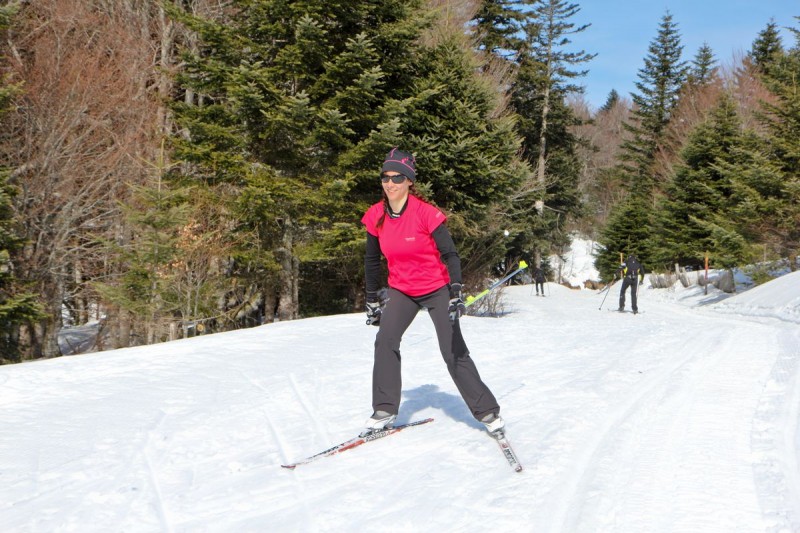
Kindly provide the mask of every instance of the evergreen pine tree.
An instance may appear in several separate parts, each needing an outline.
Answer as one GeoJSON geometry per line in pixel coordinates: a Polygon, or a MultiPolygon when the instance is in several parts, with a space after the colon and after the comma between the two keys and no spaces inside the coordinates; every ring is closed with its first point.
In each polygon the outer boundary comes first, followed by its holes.
{"type": "Polygon", "coordinates": [[[761,72],[768,73],[772,67],[774,63],[784,56],[784,50],[782,40],[779,33],[777,25],[772,19],[760,33],[754,41],[750,51],[748,57],[761,72]]]}
{"type": "Polygon", "coordinates": [[[707,43],[704,43],[698,50],[689,68],[686,82],[695,87],[703,86],[709,83],[716,78],[718,70],[717,63],[712,50],[707,43]]]}
{"type": "MultiPolygon", "coordinates": [[[[12,256],[22,248],[23,243],[16,231],[16,220],[13,202],[16,190],[9,182],[10,171],[5,168],[0,168],[0,364],[19,361],[21,357],[19,346],[18,328],[22,324],[42,317],[42,310],[35,295],[25,291],[24,283],[15,276],[12,256]]],[[[0,84],[0,117],[7,112],[12,98],[21,91],[21,87],[4,78],[0,84]]],[[[0,32],[4,32],[11,24],[12,19],[18,8],[18,4],[0,5],[0,32]]]]}
{"type": "Polygon", "coordinates": [[[474,73],[475,61],[459,42],[460,36],[450,36],[423,54],[415,89],[423,98],[416,97],[406,109],[406,116],[401,120],[403,131],[408,131],[408,142],[417,154],[417,165],[425,171],[432,200],[450,210],[484,221],[488,206],[505,198],[521,178],[515,167],[515,153],[519,146],[519,138],[514,134],[513,121],[510,117],[491,117],[498,104],[497,96],[474,73]]]}
{"type": "Polygon", "coordinates": [[[478,40],[479,48],[490,54],[509,60],[513,59],[520,47],[520,38],[518,37],[519,27],[522,17],[521,13],[516,7],[518,0],[482,0],[478,9],[471,22],[473,32],[478,40]]]}
{"type": "Polygon", "coordinates": [[[651,194],[655,185],[655,178],[652,174],[652,165],[659,141],[669,121],[671,114],[677,103],[680,91],[686,79],[687,65],[681,59],[683,47],[680,43],[680,36],[671,14],[667,13],[662,18],[656,38],[650,43],[648,54],[644,59],[644,67],[636,74],[639,79],[635,84],[638,92],[631,95],[634,104],[631,123],[626,123],[626,128],[633,138],[623,145],[623,155],[628,173],[630,187],[646,195],[651,194]]]}
{"type": "Polygon", "coordinates": [[[515,223],[520,229],[525,238],[516,244],[522,250],[532,252],[532,259],[537,265],[540,257],[552,245],[561,246],[568,238],[562,231],[565,220],[580,213],[578,186],[580,167],[577,152],[577,141],[570,128],[580,123],[565,100],[568,95],[582,92],[582,88],[574,82],[587,71],[575,69],[592,59],[596,55],[569,49],[571,36],[584,31],[589,25],[576,25],[572,20],[580,11],[579,5],[560,0],[547,0],[540,2],[522,2],[527,8],[523,25],[525,40],[520,51],[518,76],[512,87],[512,107],[519,116],[518,129],[523,138],[523,154],[535,169],[535,175],[523,195],[518,196],[515,223]]]}
{"type": "Polygon", "coordinates": [[[790,50],[781,56],[775,57],[769,68],[765,69],[764,81],[779,100],[774,104],[765,104],[765,112],[763,120],[767,128],[768,138],[768,153],[776,161],[780,162],[780,169],[783,176],[781,189],[778,195],[780,201],[775,214],[775,223],[772,229],[774,244],[780,254],[796,257],[800,244],[800,80],[800,31],[796,28],[789,28],[795,38],[795,44],[790,50]]]}
{"type": "Polygon", "coordinates": [[[743,143],[741,124],[736,111],[736,104],[730,95],[724,92],[717,105],[711,112],[708,119],[694,130],[681,154],[682,164],[678,167],[673,181],[668,188],[658,215],[659,222],[651,243],[651,252],[658,266],[668,268],[674,263],[685,265],[701,265],[705,252],[709,252],[716,265],[727,268],[734,266],[745,258],[747,250],[745,237],[741,234],[738,222],[731,215],[739,200],[735,194],[735,178],[729,173],[720,171],[722,166],[735,164],[740,157],[743,143]]]}
{"type": "Polygon", "coordinates": [[[612,89],[609,93],[604,104],[600,107],[599,112],[609,112],[618,104],[620,100],[620,96],[616,89],[612,89]]]}
{"type": "Polygon", "coordinates": [[[414,83],[415,95],[406,100],[403,112],[397,116],[404,137],[403,141],[416,155],[420,187],[429,199],[447,211],[449,218],[448,224],[457,242],[465,273],[469,281],[482,282],[490,267],[502,261],[505,250],[498,236],[503,230],[502,222],[495,217],[498,212],[508,212],[507,200],[522,181],[528,170],[517,157],[522,142],[516,131],[513,117],[502,111],[502,99],[494,82],[476,68],[479,61],[461,32],[442,36],[422,52],[418,65],[418,75],[414,83]]]}
{"type": "Polygon", "coordinates": [[[735,224],[738,233],[742,235],[752,251],[756,247],[767,246],[774,252],[782,253],[787,251],[781,244],[781,237],[787,200],[791,201],[791,196],[787,194],[787,183],[781,162],[771,154],[769,141],[751,132],[745,131],[742,136],[741,146],[734,149],[730,160],[718,160],[713,168],[732,185],[732,205],[728,208],[727,219],[735,224]]]}
{"type": "MultiPolygon", "coordinates": [[[[403,94],[404,98],[387,98],[377,110],[380,120],[377,127],[340,157],[340,166],[349,170],[358,178],[351,192],[368,203],[380,200],[380,187],[376,185],[376,170],[388,146],[398,145],[416,155],[418,181],[416,185],[425,197],[447,212],[449,227],[462,259],[462,269],[467,285],[481,286],[490,268],[502,263],[505,251],[503,239],[498,237],[507,226],[497,214],[509,212],[507,201],[529,170],[518,158],[521,140],[515,130],[514,117],[505,112],[502,90],[497,81],[479,67],[483,58],[475,53],[470,40],[458,25],[453,31],[438,27],[434,34],[425,36],[426,46],[419,48],[414,67],[409,73],[411,85],[403,94]]],[[[338,257],[344,271],[344,261],[357,261],[356,267],[361,270],[364,233],[361,225],[340,221],[315,242],[319,256],[323,247],[337,252],[329,254],[338,257]]],[[[365,205],[354,211],[359,218],[365,205]]]]}
{"type": "MultiPolygon", "coordinates": [[[[633,252],[641,260],[644,255],[650,256],[646,241],[641,238],[641,228],[650,223],[650,213],[642,208],[643,202],[633,193],[619,203],[611,213],[607,225],[602,231],[601,250],[596,254],[595,265],[603,280],[610,282],[620,265],[620,261],[633,252]]],[[[641,261],[648,270],[653,267],[649,263],[641,261]]]]}
{"type": "Polygon", "coordinates": [[[639,259],[645,264],[653,264],[648,245],[652,236],[652,220],[654,196],[657,183],[653,167],[659,143],[662,139],[686,77],[686,63],[681,61],[682,49],[679,32],[668,11],[661,19],[657,36],[650,44],[643,68],[638,72],[637,93],[631,94],[634,104],[631,122],[623,124],[631,137],[622,146],[622,163],[618,172],[624,179],[629,197],[619,207],[619,213],[612,212],[608,225],[601,233],[600,243],[605,247],[598,256],[599,264],[608,265],[617,262],[619,252],[629,254],[628,243],[636,243],[639,259]],[[626,215],[635,217],[636,223],[632,224],[624,220],[626,215]],[[631,235],[623,236],[623,228],[631,231],[631,235]]]}
{"type": "Polygon", "coordinates": [[[176,139],[176,156],[193,164],[192,175],[203,179],[231,204],[229,210],[236,226],[235,263],[232,273],[242,287],[260,286],[264,296],[266,317],[295,318],[299,313],[299,290],[301,258],[313,246],[318,260],[321,249],[315,245],[320,236],[342,221],[352,222],[368,190],[374,193],[374,173],[384,152],[399,141],[397,125],[388,115],[386,100],[401,101],[412,94],[419,46],[418,37],[427,24],[418,0],[368,2],[349,1],[333,3],[303,2],[287,3],[276,0],[233,0],[229,17],[222,21],[204,20],[173,9],[172,13],[198,33],[201,43],[200,53],[187,56],[187,68],[180,78],[181,84],[202,96],[202,102],[176,106],[177,119],[189,132],[188,140],[176,139]],[[382,143],[360,144],[377,131],[382,143]],[[277,265],[277,276],[264,275],[277,265]]]}

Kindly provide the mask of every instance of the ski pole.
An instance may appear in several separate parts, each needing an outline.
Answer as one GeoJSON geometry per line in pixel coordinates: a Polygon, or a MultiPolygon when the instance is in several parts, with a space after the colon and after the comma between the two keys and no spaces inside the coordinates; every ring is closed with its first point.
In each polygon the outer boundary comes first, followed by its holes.
{"type": "Polygon", "coordinates": [[[482,292],[475,296],[469,296],[465,302],[465,306],[468,307],[488,295],[491,291],[521,272],[528,267],[527,263],[522,259],[519,263],[519,268],[493,284],[482,292]]]}
{"type": "Polygon", "coordinates": [[[598,293],[598,295],[603,293],[609,290],[611,286],[617,280],[613,280],[612,283],[609,284],[598,293]]]}
{"type": "Polygon", "coordinates": [[[603,299],[599,308],[597,309],[601,310],[606,298],[610,292],[610,289],[616,281],[616,279],[614,279],[608,286],[606,290],[606,294],[603,299]]]}

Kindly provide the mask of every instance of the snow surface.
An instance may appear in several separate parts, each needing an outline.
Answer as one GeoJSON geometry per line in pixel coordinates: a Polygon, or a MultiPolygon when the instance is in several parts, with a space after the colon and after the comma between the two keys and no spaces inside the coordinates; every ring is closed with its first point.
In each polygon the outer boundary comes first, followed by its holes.
{"type": "Polygon", "coordinates": [[[594,266],[594,254],[597,250],[598,244],[594,241],[581,238],[573,234],[570,248],[562,255],[553,255],[549,257],[549,263],[555,274],[560,275],[560,279],[567,282],[573,287],[584,288],[583,282],[588,280],[599,281],[601,276],[594,266]]]}
{"type": "Polygon", "coordinates": [[[365,326],[362,313],[293,321],[145,347],[0,367],[0,532],[230,532],[451,531],[608,532],[800,532],[800,273],[793,273],[730,298],[710,288],[641,289],[639,316],[607,311],[617,306],[617,285],[599,308],[606,294],[548,284],[548,298],[535,297],[529,285],[504,288],[505,314],[502,318],[464,317],[463,330],[478,368],[500,402],[510,438],[525,470],[515,474],[494,442],[470,416],[440,359],[430,319],[420,315],[403,338],[404,388],[399,423],[432,416],[435,421],[289,471],[279,467],[353,437],[369,414],[372,349],[376,328],[365,326]]]}

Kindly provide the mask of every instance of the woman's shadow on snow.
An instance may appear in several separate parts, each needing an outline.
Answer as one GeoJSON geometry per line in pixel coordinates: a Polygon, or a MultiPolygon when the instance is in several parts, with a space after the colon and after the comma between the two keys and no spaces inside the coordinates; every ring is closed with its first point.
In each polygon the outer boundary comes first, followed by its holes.
{"type": "Polygon", "coordinates": [[[404,391],[404,400],[401,406],[401,420],[397,423],[406,423],[412,421],[414,414],[429,407],[441,410],[450,418],[474,428],[483,429],[482,425],[472,416],[460,396],[440,391],[438,386],[431,384],[426,384],[413,389],[404,391]]]}

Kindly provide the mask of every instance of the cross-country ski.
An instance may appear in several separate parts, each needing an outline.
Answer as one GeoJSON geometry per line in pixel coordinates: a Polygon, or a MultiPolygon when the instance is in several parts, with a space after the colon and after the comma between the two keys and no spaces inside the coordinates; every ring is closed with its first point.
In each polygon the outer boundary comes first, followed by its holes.
{"type": "Polygon", "coordinates": [[[290,463],[281,465],[283,468],[292,469],[300,465],[310,463],[318,459],[331,456],[357,447],[362,445],[388,436],[399,432],[407,428],[432,422],[433,418],[426,419],[395,426],[376,431],[366,435],[356,437],[348,440],[309,457],[290,463]]]}

